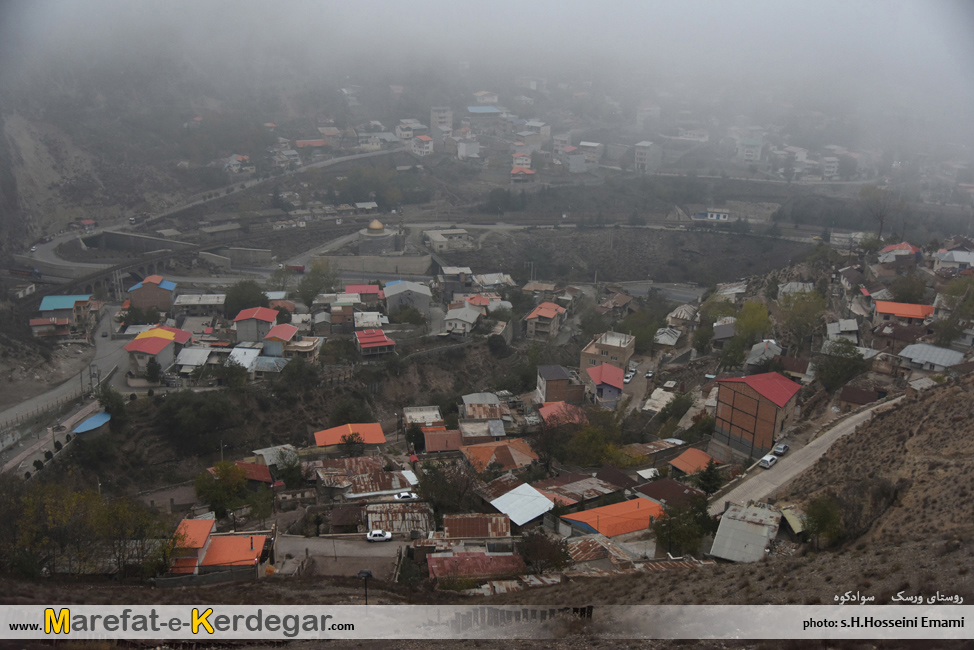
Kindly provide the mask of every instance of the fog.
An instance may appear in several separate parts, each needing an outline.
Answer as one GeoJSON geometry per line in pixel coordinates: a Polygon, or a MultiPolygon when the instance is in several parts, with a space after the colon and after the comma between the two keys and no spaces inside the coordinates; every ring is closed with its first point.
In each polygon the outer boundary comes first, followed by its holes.
{"type": "Polygon", "coordinates": [[[817,99],[866,110],[889,109],[946,121],[943,129],[963,128],[974,107],[974,77],[968,73],[974,58],[974,3],[963,1],[792,1],[586,2],[497,0],[486,3],[428,0],[345,2],[162,1],[134,2],[31,0],[4,3],[0,9],[0,68],[9,91],[54,73],[124,65],[128,73],[143,67],[149,75],[161,59],[226,82],[251,84],[288,75],[333,82],[365,75],[406,75],[414,72],[455,74],[457,60],[470,61],[472,74],[509,79],[512,74],[528,73],[613,84],[649,95],[656,87],[690,88],[698,95],[709,91],[783,89],[789,101],[817,99]]]}

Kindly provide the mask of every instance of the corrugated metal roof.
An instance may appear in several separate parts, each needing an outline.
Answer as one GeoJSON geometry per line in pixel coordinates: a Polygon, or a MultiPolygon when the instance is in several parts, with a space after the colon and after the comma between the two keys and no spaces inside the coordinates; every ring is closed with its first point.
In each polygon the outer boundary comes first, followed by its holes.
{"type": "Polygon", "coordinates": [[[396,492],[409,490],[415,483],[410,481],[403,472],[391,472],[380,471],[367,474],[358,475],[351,477],[351,486],[349,492],[346,494],[347,498],[361,498],[381,494],[391,494],[396,492]]]}
{"type": "Polygon", "coordinates": [[[476,538],[499,537],[509,537],[511,533],[510,528],[510,518],[504,514],[459,514],[457,515],[444,515],[443,520],[444,533],[447,538],[476,538]]]}
{"type": "Polygon", "coordinates": [[[753,562],[761,560],[765,555],[765,550],[770,541],[776,536],[780,523],[781,513],[764,504],[754,504],[747,506],[733,505],[723,513],[710,555],[736,562],[753,562]]]}
{"type": "Polygon", "coordinates": [[[431,554],[427,557],[430,579],[439,579],[457,577],[484,578],[517,574],[523,571],[525,567],[523,560],[517,555],[513,553],[500,553],[494,554],[483,552],[447,552],[431,554]]]}
{"type": "Polygon", "coordinates": [[[414,530],[418,530],[427,533],[435,528],[431,506],[425,503],[391,503],[389,504],[375,504],[366,506],[365,511],[368,530],[374,530],[379,529],[396,533],[408,533],[414,530]]]}
{"type": "Polygon", "coordinates": [[[582,479],[560,485],[544,486],[535,486],[576,501],[585,501],[617,492],[621,489],[612,484],[606,482],[594,477],[586,477],[582,479]]]}
{"type": "Polygon", "coordinates": [[[797,534],[804,531],[804,525],[802,519],[802,514],[798,510],[791,506],[782,509],[781,512],[783,517],[787,522],[792,531],[797,534]]]}
{"type": "Polygon", "coordinates": [[[522,484],[490,502],[491,505],[499,511],[509,516],[511,521],[517,525],[524,525],[554,508],[554,503],[537,490],[526,484],[522,484]]]}
{"type": "Polygon", "coordinates": [[[616,568],[625,569],[632,568],[632,557],[620,546],[602,534],[595,534],[572,538],[566,540],[566,549],[573,562],[580,563],[604,559],[609,559],[616,568]]]}
{"type": "Polygon", "coordinates": [[[913,363],[922,365],[929,364],[946,368],[963,362],[964,355],[960,352],[953,350],[922,343],[918,343],[907,346],[900,352],[900,356],[909,360],[913,363]]]}
{"type": "Polygon", "coordinates": [[[476,489],[475,493],[487,502],[490,502],[509,492],[524,482],[512,474],[505,474],[476,489]]]}

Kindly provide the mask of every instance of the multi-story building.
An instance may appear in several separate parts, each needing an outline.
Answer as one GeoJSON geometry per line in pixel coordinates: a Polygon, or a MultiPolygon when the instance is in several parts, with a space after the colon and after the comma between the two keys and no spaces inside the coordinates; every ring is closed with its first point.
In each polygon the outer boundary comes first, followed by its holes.
{"type": "Polygon", "coordinates": [[[555,155],[559,155],[565,153],[565,148],[572,145],[571,132],[559,133],[553,137],[553,151],[555,155]]]}
{"type": "Polygon", "coordinates": [[[635,343],[635,337],[627,334],[608,331],[594,338],[582,351],[579,366],[583,369],[596,366],[602,363],[607,363],[618,368],[625,370],[634,353],[635,343]]]}
{"type": "Polygon", "coordinates": [[[823,157],[821,160],[821,166],[822,176],[825,178],[830,178],[838,175],[839,163],[839,159],[836,157],[823,157]]]}
{"type": "Polygon", "coordinates": [[[760,161],[763,147],[763,141],[754,139],[743,139],[738,143],[737,152],[738,160],[745,163],[756,163],[760,161]]]}
{"type": "Polygon", "coordinates": [[[649,141],[643,141],[635,144],[634,170],[639,173],[651,173],[659,170],[662,165],[663,153],[661,147],[649,141]]]}
{"type": "Polygon", "coordinates": [[[729,447],[733,454],[745,458],[758,458],[770,452],[776,440],[795,418],[797,398],[801,385],[776,372],[719,380],[718,400],[716,412],[716,424],[713,440],[729,447]]]}
{"type": "Polygon", "coordinates": [[[584,154],[586,162],[591,163],[599,163],[604,155],[605,146],[601,143],[589,142],[580,142],[578,146],[579,150],[584,154]]]}
{"type": "Polygon", "coordinates": [[[433,153],[433,138],[427,135],[421,135],[413,138],[411,145],[413,153],[418,156],[427,156],[433,153]]]}
{"type": "Polygon", "coordinates": [[[565,308],[550,302],[543,302],[525,317],[527,338],[537,338],[548,339],[556,337],[559,331],[566,312],[565,308]]]}
{"type": "Polygon", "coordinates": [[[430,119],[430,134],[434,139],[434,144],[438,145],[442,144],[444,137],[452,133],[453,125],[453,112],[451,107],[447,106],[443,106],[437,107],[435,106],[431,108],[430,119]]]}

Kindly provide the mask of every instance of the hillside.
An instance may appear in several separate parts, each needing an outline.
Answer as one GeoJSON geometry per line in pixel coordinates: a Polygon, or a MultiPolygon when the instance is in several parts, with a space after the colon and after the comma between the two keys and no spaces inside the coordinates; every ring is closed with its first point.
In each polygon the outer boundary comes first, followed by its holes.
{"type": "Polygon", "coordinates": [[[725,564],[688,571],[672,571],[597,580],[581,580],[547,590],[530,591],[489,598],[490,603],[719,604],[831,604],[834,595],[852,591],[875,596],[877,604],[888,604],[896,593],[932,595],[937,592],[962,595],[967,603],[974,599],[974,586],[968,574],[974,555],[974,501],[969,497],[974,487],[974,424],[969,415],[974,399],[974,378],[969,378],[933,389],[881,415],[833,445],[820,461],[787,488],[777,503],[804,503],[828,490],[838,496],[843,506],[843,517],[849,539],[835,549],[783,557],[774,556],[759,564],[725,564]]]}
{"type": "Polygon", "coordinates": [[[706,286],[752,275],[759,275],[791,264],[810,250],[808,245],[790,241],[712,232],[678,232],[621,227],[600,229],[543,229],[527,231],[514,236],[496,233],[486,237],[480,250],[444,256],[453,263],[470,266],[476,273],[508,268],[516,277],[526,276],[525,263],[533,262],[535,278],[591,282],[597,272],[599,279],[615,281],[652,280],[656,282],[693,282],[706,286]]]}

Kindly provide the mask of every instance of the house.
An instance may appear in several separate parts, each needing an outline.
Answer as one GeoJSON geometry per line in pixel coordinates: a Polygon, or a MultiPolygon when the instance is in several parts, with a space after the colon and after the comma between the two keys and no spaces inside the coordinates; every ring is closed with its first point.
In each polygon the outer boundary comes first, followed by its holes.
{"type": "Polygon", "coordinates": [[[500,471],[508,471],[515,470],[532,465],[538,460],[538,456],[522,438],[514,438],[496,442],[462,446],[460,450],[471,466],[479,473],[492,466],[496,466],[500,471]]]}
{"type": "Polygon", "coordinates": [[[776,355],[773,360],[774,365],[780,366],[780,370],[783,375],[794,381],[804,384],[811,383],[814,379],[814,369],[810,373],[811,364],[809,359],[805,358],[799,358],[776,355]]]}
{"type": "Polygon", "coordinates": [[[553,478],[531,483],[532,487],[542,492],[546,496],[563,505],[571,506],[579,510],[583,509],[603,498],[620,492],[622,488],[598,478],[585,474],[574,474],[568,473],[553,478]]]}
{"type": "MultiPolygon", "coordinates": [[[[357,294],[362,303],[369,305],[374,305],[378,303],[385,297],[381,287],[376,284],[356,284],[354,285],[345,285],[345,294],[357,294]]],[[[372,221],[373,225],[378,221],[372,221]]]]}
{"type": "Polygon", "coordinates": [[[529,313],[525,318],[527,338],[544,339],[551,339],[556,337],[559,332],[567,309],[551,302],[542,302],[529,313]]]}
{"type": "Polygon", "coordinates": [[[635,337],[631,335],[609,331],[595,337],[583,350],[580,356],[580,368],[594,367],[602,363],[607,363],[624,370],[628,367],[629,362],[634,353],[635,343],[635,337]]]}
{"type": "Polygon", "coordinates": [[[641,141],[635,145],[634,158],[634,171],[644,174],[657,172],[662,166],[663,156],[663,152],[660,146],[649,141],[641,141]]]}
{"type": "Polygon", "coordinates": [[[407,306],[415,309],[424,315],[428,315],[432,294],[429,287],[419,283],[408,281],[399,281],[387,285],[384,290],[387,313],[394,314],[407,306]]]}
{"type": "Polygon", "coordinates": [[[836,157],[823,157],[821,160],[821,167],[822,177],[826,179],[832,178],[838,175],[839,163],[839,159],[836,157]]]}
{"type": "Polygon", "coordinates": [[[771,506],[761,503],[753,503],[747,506],[731,505],[722,515],[710,554],[714,557],[736,562],[755,562],[763,560],[766,556],[766,550],[777,534],[782,516],[780,512],[771,506]]]}
{"type": "Polygon", "coordinates": [[[847,385],[841,389],[839,396],[839,407],[842,412],[848,412],[863,405],[872,403],[879,400],[881,396],[878,392],[847,385]]]}
{"type": "Polygon", "coordinates": [[[510,552],[466,551],[451,550],[428,554],[427,559],[429,579],[437,583],[453,581],[467,582],[472,581],[485,581],[495,578],[505,578],[522,574],[526,571],[526,566],[520,555],[510,552]]]}
{"type": "Polygon", "coordinates": [[[903,325],[914,325],[921,324],[934,313],[934,307],[930,305],[919,305],[878,300],[874,304],[873,327],[882,323],[897,322],[903,325]]]}
{"type": "Polygon", "coordinates": [[[653,342],[658,345],[670,347],[676,346],[682,334],[682,330],[669,327],[664,327],[657,330],[654,336],[653,342]]]}
{"type": "Polygon", "coordinates": [[[615,410],[624,388],[624,371],[620,368],[607,363],[602,363],[597,366],[585,368],[585,371],[592,383],[588,390],[591,400],[604,408],[615,410]]]}
{"type": "Polygon", "coordinates": [[[760,162],[763,148],[763,141],[756,139],[741,139],[738,144],[736,154],[738,161],[748,164],[760,162]]]}
{"type": "Polygon", "coordinates": [[[367,530],[381,530],[398,534],[413,535],[415,530],[424,537],[436,528],[431,506],[426,503],[380,503],[366,505],[364,509],[367,530]]]}
{"type": "MultiPolygon", "coordinates": [[[[512,524],[518,527],[523,527],[540,520],[544,515],[555,507],[554,503],[538,490],[526,484],[518,482],[516,486],[489,501],[490,506],[499,512],[508,516],[512,524]]],[[[505,488],[511,484],[505,480],[501,486],[505,488]]]]}
{"type": "Polygon", "coordinates": [[[459,452],[464,444],[462,434],[460,430],[448,430],[443,427],[423,429],[425,448],[425,453],[459,452]]]}
{"type": "Polygon", "coordinates": [[[39,308],[40,318],[60,320],[68,319],[70,323],[69,328],[76,331],[83,331],[88,329],[91,319],[91,304],[92,294],[83,295],[44,296],[39,308]]]}
{"type": "Polygon", "coordinates": [[[705,211],[697,212],[691,215],[690,218],[693,221],[702,221],[725,222],[729,221],[730,215],[729,211],[725,210],[711,208],[705,211]]]}
{"type": "Polygon", "coordinates": [[[445,327],[447,332],[456,333],[465,335],[473,331],[481,315],[479,310],[469,306],[465,306],[457,309],[450,309],[447,313],[444,320],[445,327]]]}
{"type": "Polygon", "coordinates": [[[501,419],[503,413],[499,398],[496,394],[483,392],[484,393],[474,393],[461,396],[462,404],[460,410],[461,419],[489,420],[494,419],[501,419]]]}
{"type": "Polygon", "coordinates": [[[911,370],[918,370],[942,373],[952,366],[958,365],[964,361],[964,355],[960,352],[924,343],[917,343],[904,347],[899,354],[899,364],[901,376],[905,376],[911,370]]]}
{"type": "Polygon", "coordinates": [[[58,338],[62,339],[70,336],[71,319],[67,318],[59,318],[50,317],[46,318],[33,318],[29,320],[29,326],[33,337],[38,338],[58,338]]]}
{"type": "Polygon", "coordinates": [[[456,141],[456,155],[459,160],[476,160],[480,158],[480,145],[478,141],[473,139],[461,139],[456,141]]]}
{"type": "Polygon", "coordinates": [[[711,340],[711,346],[716,350],[721,350],[726,342],[733,338],[736,334],[736,317],[729,316],[720,319],[713,324],[713,336],[711,340]]]}
{"type": "Polygon", "coordinates": [[[429,246],[436,252],[443,252],[469,250],[477,247],[473,237],[466,229],[457,228],[455,229],[443,229],[424,231],[424,234],[429,242],[429,246]]]}
{"type": "Polygon", "coordinates": [[[211,536],[208,546],[199,567],[199,574],[222,572],[239,568],[252,567],[254,577],[260,577],[261,573],[258,569],[265,554],[269,539],[262,535],[228,535],[224,536],[211,536]]]}
{"type": "Polygon", "coordinates": [[[943,270],[948,270],[962,271],[974,268],[974,252],[959,250],[953,250],[949,251],[941,250],[933,254],[934,264],[934,271],[939,272],[943,270]]]}
{"type": "Polygon", "coordinates": [[[632,571],[635,567],[633,554],[606,536],[599,534],[593,534],[570,538],[565,541],[566,551],[573,565],[563,573],[570,580],[576,577],[597,576],[606,576],[613,572],[632,571]]]}
{"type": "Polygon", "coordinates": [[[865,277],[858,268],[852,267],[847,267],[839,270],[840,282],[847,293],[858,293],[859,288],[866,285],[867,281],[865,277]]]}
{"type": "Polygon", "coordinates": [[[424,427],[440,427],[444,426],[444,421],[438,406],[420,406],[416,407],[405,407],[403,410],[403,418],[404,424],[407,428],[413,425],[424,427]]]}
{"type": "Polygon", "coordinates": [[[595,308],[599,314],[606,315],[610,315],[615,318],[623,318],[636,311],[632,301],[632,296],[621,292],[613,292],[595,308]]]}
{"type": "Polygon", "coordinates": [[[716,412],[716,422],[713,440],[728,446],[734,452],[745,457],[757,458],[769,452],[774,447],[774,442],[795,417],[797,396],[801,386],[780,374],[771,372],[744,377],[719,380],[718,402],[716,412]]]}
{"type": "Polygon", "coordinates": [[[663,507],[646,499],[638,498],[610,505],[590,509],[562,516],[562,520],[572,528],[572,536],[587,535],[598,533],[610,538],[642,530],[649,530],[656,518],[662,515],[663,507]]]}
{"type": "Polygon", "coordinates": [[[517,166],[512,168],[510,173],[511,183],[517,184],[534,182],[535,176],[535,171],[525,167],[517,166]]]}
{"type": "Polygon", "coordinates": [[[586,163],[595,164],[600,163],[604,155],[605,149],[605,145],[601,143],[589,142],[584,141],[578,143],[578,149],[584,156],[586,163]]]}
{"type": "Polygon", "coordinates": [[[374,471],[366,474],[358,474],[351,477],[349,481],[350,485],[344,492],[344,497],[349,500],[360,499],[369,499],[377,497],[387,497],[403,491],[411,491],[418,483],[418,479],[412,471],[389,472],[385,471],[374,471]]]}
{"type": "Polygon", "coordinates": [[[474,92],[474,97],[477,103],[491,105],[498,103],[498,95],[495,93],[487,91],[474,92]]]}
{"type": "Polygon", "coordinates": [[[485,420],[461,420],[458,424],[463,446],[469,446],[506,440],[507,436],[503,420],[499,419],[489,419],[485,420]]]}
{"type": "Polygon", "coordinates": [[[169,574],[194,575],[198,573],[200,563],[206,553],[212,534],[216,528],[216,519],[183,519],[178,525],[172,540],[172,550],[169,574]]]}
{"type": "MultiPolygon", "coordinates": [[[[248,482],[248,486],[255,489],[262,485],[269,486],[274,483],[269,467],[260,464],[247,462],[238,460],[234,462],[234,466],[241,470],[246,481],[248,482]]],[[[216,478],[216,467],[210,467],[206,470],[216,478]]]]}
{"type": "Polygon", "coordinates": [[[673,472],[673,476],[693,475],[702,471],[712,462],[720,464],[720,461],[718,461],[703,451],[695,448],[690,448],[681,453],[680,455],[670,461],[669,464],[673,472]]]}
{"type": "Polygon", "coordinates": [[[355,332],[355,340],[356,348],[363,357],[368,356],[372,356],[395,352],[396,342],[390,338],[380,329],[368,329],[355,332]]]}
{"type": "Polygon", "coordinates": [[[443,537],[450,539],[484,539],[507,538],[511,536],[511,520],[506,514],[445,514],[443,518],[443,537]]]}
{"type": "Polygon", "coordinates": [[[225,294],[181,294],[174,299],[173,306],[173,313],[178,315],[183,314],[193,317],[211,317],[223,315],[226,296],[225,294]]]}
{"type": "Polygon", "coordinates": [[[827,323],[826,330],[827,339],[833,341],[843,339],[848,340],[855,345],[859,345],[859,328],[856,319],[841,319],[837,322],[827,323]]]}
{"type": "Polygon", "coordinates": [[[690,304],[685,304],[674,309],[671,313],[667,315],[667,325],[672,328],[688,327],[692,327],[696,321],[698,313],[698,308],[690,304]]]}
{"type": "Polygon", "coordinates": [[[780,356],[784,349],[772,340],[764,340],[754,345],[749,352],[744,365],[746,370],[750,373],[757,372],[766,367],[776,356],[780,356]]]}
{"type": "Polygon", "coordinates": [[[357,423],[343,425],[320,431],[314,433],[315,444],[319,447],[328,447],[340,445],[344,437],[358,435],[364,445],[377,446],[386,443],[386,438],[380,424],[376,423],[357,423]]]}
{"type": "Polygon", "coordinates": [[[639,485],[633,488],[639,495],[654,502],[663,507],[669,506],[678,507],[688,506],[694,499],[707,498],[704,492],[676,481],[671,478],[663,478],[639,485]]]}
{"type": "Polygon", "coordinates": [[[423,157],[427,156],[433,153],[433,138],[428,135],[419,135],[412,139],[411,146],[412,154],[423,157]]]}
{"type": "Polygon", "coordinates": [[[174,282],[165,280],[159,275],[150,275],[141,282],[134,285],[128,289],[130,303],[132,307],[144,310],[155,309],[162,313],[167,313],[172,309],[174,294],[177,286],[174,282]]]}
{"type": "Polygon", "coordinates": [[[563,401],[577,406],[583,402],[585,394],[585,387],[577,374],[561,366],[551,365],[538,366],[536,389],[538,403],[555,402],[563,401]]]}
{"type": "Polygon", "coordinates": [[[278,311],[262,307],[255,307],[240,311],[234,320],[238,342],[262,342],[265,336],[269,333],[279,314],[278,311]]]}
{"type": "Polygon", "coordinates": [[[872,348],[897,355],[906,347],[917,342],[928,333],[928,328],[924,325],[902,325],[896,322],[879,324],[873,330],[873,339],[872,348]]]}
{"type": "Polygon", "coordinates": [[[140,336],[125,346],[125,350],[129,353],[129,359],[130,371],[137,376],[142,376],[146,375],[147,365],[151,359],[156,361],[164,372],[174,363],[176,353],[174,339],[161,336],[140,336]]]}
{"type": "Polygon", "coordinates": [[[264,337],[264,342],[263,351],[264,355],[272,357],[285,357],[284,348],[289,343],[297,336],[298,328],[288,323],[273,326],[264,337]]]}
{"type": "Polygon", "coordinates": [[[526,169],[531,169],[531,154],[528,152],[519,152],[513,154],[513,167],[522,167],[526,169]]]}
{"type": "Polygon", "coordinates": [[[567,424],[578,425],[586,425],[588,421],[582,408],[562,402],[554,402],[546,404],[538,409],[539,416],[546,427],[556,427],[567,424]]]}

